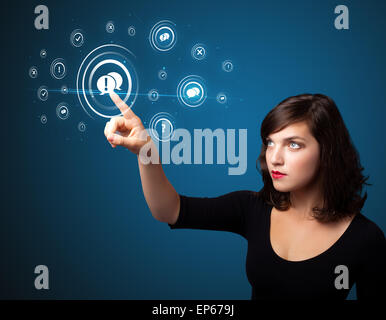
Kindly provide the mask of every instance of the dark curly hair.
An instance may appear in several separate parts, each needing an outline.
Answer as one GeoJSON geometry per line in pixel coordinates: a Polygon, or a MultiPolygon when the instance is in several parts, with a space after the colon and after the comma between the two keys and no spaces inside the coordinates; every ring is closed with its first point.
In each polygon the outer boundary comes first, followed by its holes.
{"type": "Polygon", "coordinates": [[[361,197],[363,185],[372,185],[366,182],[369,177],[364,177],[361,172],[365,169],[361,166],[359,155],[353,143],[339,111],[334,101],[326,95],[320,94],[302,94],[287,98],[281,102],[267,114],[262,123],[261,130],[262,145],[260,154],[255,165],[262,176],[264,187],[257,193],[269,204],[280,210],[287,210],[291,206],[290,199],[290,192],[279,192],[274,187],[268,169],[266,161],[267,137],[271,134],[279,131],[296,122],[305,121],[308,125],[311,133],[320,144],[320,167],[316,178],[320,180],[324,196],[323,208],[314,207],[312,215],[319,221],[324,222],[338,221],[347,216],[351,216],[359,213],[367,198],[367,192],[361,197]]]}

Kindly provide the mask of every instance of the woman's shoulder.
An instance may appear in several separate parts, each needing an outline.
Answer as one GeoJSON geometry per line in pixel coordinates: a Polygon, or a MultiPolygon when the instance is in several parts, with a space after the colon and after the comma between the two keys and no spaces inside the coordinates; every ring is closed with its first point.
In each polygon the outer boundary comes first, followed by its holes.
{"type": "Polygon", "coordinates": [[[357,225],[356,232],[357,232],[356,236],[358,236],[363,243],[367,246],[380,245],[385,246],[386,242],[385,241],[385,236],[380,226],[376,224],[373,220],[359,212],[356,217],[356,227],[357,225]]]}
{"type": "Polygon", "coordinates": [[[251,205],[256,206],[260,209],[269,210],[272,206],[269,205],[266,200],[263,196],[261,192],[257,191],[249,190],[245,189],[243,190],[236,191],[236,192],[247,200],[251,205]]]}
{"type": "Polygon", "coordinates": [[[261,201],[263,200],[262,196],[260,192],[248,189],[243,189],[241,190],[233,191],[241,195],[248,197],[252,199],[261,201]]]}

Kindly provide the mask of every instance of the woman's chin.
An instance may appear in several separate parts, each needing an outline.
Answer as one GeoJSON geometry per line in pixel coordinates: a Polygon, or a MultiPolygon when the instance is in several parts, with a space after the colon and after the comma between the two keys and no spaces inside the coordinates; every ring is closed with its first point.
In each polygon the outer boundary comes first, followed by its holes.
{"type": "Polygon", "coordinates": [[[273,187],[274,187],[276,191],[281,192],[287,192],[291,191],[291,187],[290,189],[289,187],[284,185],[279,181],[274,181],[273,183],[273,187]]]}

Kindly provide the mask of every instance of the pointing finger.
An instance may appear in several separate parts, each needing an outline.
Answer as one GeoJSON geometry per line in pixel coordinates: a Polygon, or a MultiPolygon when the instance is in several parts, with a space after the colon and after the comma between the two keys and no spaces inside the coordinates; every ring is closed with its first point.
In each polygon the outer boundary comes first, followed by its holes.
{"type": "Polygon", "coordinates": [[[110,97],[114,103],[120,110],[122,114],[126,119],[130,119],[137,116],[135,114],[127,105],[115,92],[112,91],[109,93],[110,97]]]}

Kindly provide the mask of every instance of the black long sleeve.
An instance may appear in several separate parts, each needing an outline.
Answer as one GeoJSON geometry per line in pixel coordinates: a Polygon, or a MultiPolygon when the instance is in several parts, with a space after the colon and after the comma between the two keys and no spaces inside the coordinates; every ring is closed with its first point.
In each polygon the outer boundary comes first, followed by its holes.
{"type": "Polygon", "coordinates": [[[233,232],[245,237],[245,222],[254,192],[245,190],[241,191],[235,191],[216,197],[211,198],[205,197],[189,197],[184,195],[180,195],[180,210],[178,219],[174,225],[169,224],[171,229],[182,228],[199,229],[223,231],[233,232]]]}

